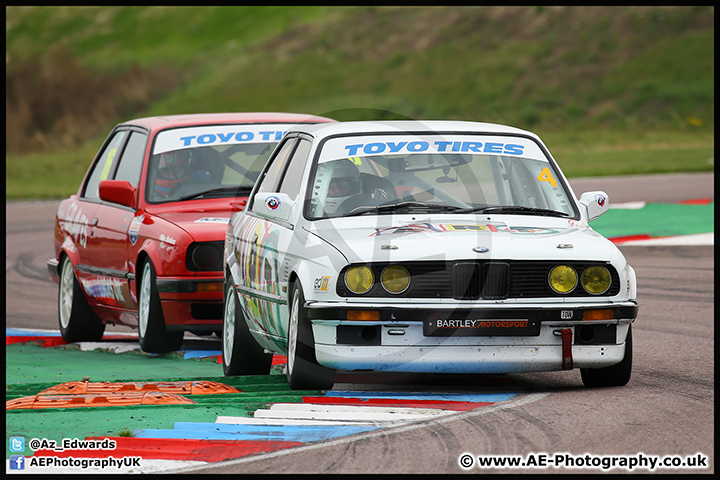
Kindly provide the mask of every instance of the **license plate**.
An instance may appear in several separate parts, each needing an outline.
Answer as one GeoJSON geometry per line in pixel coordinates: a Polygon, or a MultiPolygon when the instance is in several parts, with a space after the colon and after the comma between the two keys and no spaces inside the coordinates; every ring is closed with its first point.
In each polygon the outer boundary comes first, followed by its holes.
{"type": "Polygon", "coordinates": [[[478,318],[467,317],[462,319],[444,318],[428,319],[423,324],[424,336],[444,337],[455,336],[538,336],[540,332],[540,322],[536,319],[512,319],[506,318],[500,319],[478,318]]]}

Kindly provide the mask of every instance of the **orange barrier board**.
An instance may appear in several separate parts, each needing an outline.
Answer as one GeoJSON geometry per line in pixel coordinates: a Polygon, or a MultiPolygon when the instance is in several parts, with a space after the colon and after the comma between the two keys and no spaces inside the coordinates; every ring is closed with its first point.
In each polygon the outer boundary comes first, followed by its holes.
{"type": "Polygon", "coordinates": [[[158,392],[133,392],[129,393],[112,393],[105,395],[82,394],[78,395],[38,395],[14,399],[6,402],[6,410],[19,409],[69,408],[78,407],[97,407],[141,405],[162,405],[185,404],[196,404],[197,402],[177,394],[158,392]]]}
{"type": "Polygon", "coordinates": [[[218,382],[208,381],[186,381],[164,382],[101,382],[73,381],[63,383],[46,389],[40,392],[39,395],[87,394],[127,393],[134,392],[148,392],[152,391],[182,395],[241,393],[238,389],[218,382]]]}

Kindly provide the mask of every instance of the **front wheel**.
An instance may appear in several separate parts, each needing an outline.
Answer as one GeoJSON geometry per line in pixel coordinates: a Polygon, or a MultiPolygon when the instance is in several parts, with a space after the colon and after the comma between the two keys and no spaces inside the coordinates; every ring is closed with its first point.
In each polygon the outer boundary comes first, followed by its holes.
{"type": "Polygon", "coordinates": [[[140,347],[144,351],[150,353],[165,353],[178,350],[182,347],[183,331],[167,331],[160,300],[156,285],[156,274],[152,262],[148,259],[143,263],[139,297],[138,326],[140,347]]]}
{"type": "Polygon", "coordinates": [[[315,353],[315,342],[311,322],[305,317],[304,308],[305,301],[300,283],[296,281],[291,299],[288,335],[287,378],[290,388],[294,390],[309,389],[328,390],[333,387],[335,376],[335,370],[320,365],[317,361],[315,353]]]}
{"type": "Polygon", "coordinates": [[[222,337],[222,348],[223,370],[225,376],[246,375],[268,375],[271,367],[273,355],[267,353],[255,340],[251,334],[242,311],[237,293],[232,283],[227,283],[225,291],[225,296],[222,337]]]}
{"type": "Polygon", "coordinates": [[[627,333],[624,357],[620,363],[608,367],[592,369],[593,368],[581,368],[581,376],[583,383],[586,387],[602,387],[625,386],[629,381],[632,370],[632,327],[630,326],[627,333]]]}
{"type": "Polygon", "coordinates": [[[106,326],[90,307],[75,274],[70,258],[66,256],[62,262],[58,294],[58,311],[60,331],[63,339],[70,343],[82,341],[101,341],[106,326]]]}

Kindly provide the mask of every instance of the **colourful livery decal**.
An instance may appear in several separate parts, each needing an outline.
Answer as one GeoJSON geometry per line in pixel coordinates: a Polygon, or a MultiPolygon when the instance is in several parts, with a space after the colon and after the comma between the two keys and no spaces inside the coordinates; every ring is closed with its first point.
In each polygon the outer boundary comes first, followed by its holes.
{"type": "Polygon", "coordinates": [[[125,298],[123,294],[123,282],[117,279],[105,276],[101,276],[94,279],[81,279],[82,286],[88,295],[97,298],[103,298],[116,300],[120,302],[124,302],[125,298]]]}
{"type": "Polygon", "coordinates": [[[237,260],[243,282],[238,286],[244,300],[240,302],[246,318],[260,319],[255,328],[268,335],[276,335],[284,338],[288,335],[280,321],[281,305],[276,301],[269,300],[269,298],[276,298],[282,293],[277,278],[280,270],[277,263],[278,234],[270,229],[270,222],[260,219],[254,219],[242,227],[242,232],[236,232],[236,237],[248,239],[239,245],[236,252],[237,260]]]}
{"type": "Polygon", "coordinates": [[[481,224],[439,224],[423,223],[421,224],[412,224],[392,227],[384,229],[375,229],[375,232],[369,235],[370,237],[384,235],[408,233],[413,233],[434,232],[438,233],[447,232],[475,232],[479,231],[500,232],[505,232],[513,234],[526,234],[541,235],[556,234],[561,233],[557,230],[553,229],[519,226],[513,227],[509,227],[505,225],[481,224]]]}
{"type": "Polygon", "coordinates": [[[87,247],[88,227],[89,221],[87,217],[83,212],[76,202],[73,202],[71,206],[69,207],[66,218],[68,219],[65,229],[67,233],[73,240],[75,244],[83,247],[87,247]]]}

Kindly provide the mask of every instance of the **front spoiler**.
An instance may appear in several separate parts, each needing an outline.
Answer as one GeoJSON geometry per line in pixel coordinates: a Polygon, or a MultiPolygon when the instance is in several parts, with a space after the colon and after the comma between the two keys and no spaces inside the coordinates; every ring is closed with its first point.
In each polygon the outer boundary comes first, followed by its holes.
{"type": "MultiPolygon", "coordinates": [[[[315,344],[317,361],[326,367],[349,371],[358,370],[368,370],[388,372],[421,373],[447,373],[498,374],[528,372],[559,371],[563,370],[563,354],[561,346],[527,346],[497,345],[476,347],[460,346],[352,346],[315,344]]],[[[601,368],[620,363],[624,357],[625,343],[618,345],[596,345],[572,346],[572,353],[574,360],[574,368],[601,368]]]]}

